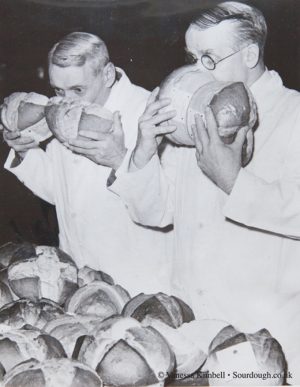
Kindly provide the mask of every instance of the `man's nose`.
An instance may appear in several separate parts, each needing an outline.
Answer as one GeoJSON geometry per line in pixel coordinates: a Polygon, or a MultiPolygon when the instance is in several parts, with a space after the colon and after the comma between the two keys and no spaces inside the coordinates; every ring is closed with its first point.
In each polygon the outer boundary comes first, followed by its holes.
{"type": "Polygon", "coordinates": [[[65,90],[64,93],[64,97],[74,99],[76,98],[76,95],[73,90],[65,90]]]}

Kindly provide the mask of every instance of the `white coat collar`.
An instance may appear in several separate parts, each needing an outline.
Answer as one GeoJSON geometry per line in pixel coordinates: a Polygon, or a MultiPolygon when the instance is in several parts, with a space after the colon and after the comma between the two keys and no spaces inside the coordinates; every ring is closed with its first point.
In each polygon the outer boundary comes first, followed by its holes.
{"type": "Polygon", "coordinates": [[[128,89],[131,85],[131,83],[129,79],[123,70],[117,67],[116,66],[116,70],[119,76],[119,78],[115,83],[112,88],[108,98],[104,105],[107,109],[113,112],[118,111],[116,110],[122,111],[124,107],[124,105],[128,105],[128,89]]]}
{"type": "Polygon", "coordinates": [[[281,88],[283,91],[283,85],[282,80],[277,72],[272,70],[270,71],[266,68],[265,72],[261,76],[250,88],[253,95],[257,104],[258,108],[259,115],[263,115],[268,112],[272,110],[274,106],[274,104],[278,102],[278,92],[281,88]]]}

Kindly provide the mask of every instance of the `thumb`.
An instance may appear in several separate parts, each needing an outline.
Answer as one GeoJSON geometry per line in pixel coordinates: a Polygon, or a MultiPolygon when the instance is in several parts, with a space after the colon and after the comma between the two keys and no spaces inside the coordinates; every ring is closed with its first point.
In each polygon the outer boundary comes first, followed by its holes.
{"type": "Polygon", "coordinates": [[[148,96],[147,105],[148,107],[151,103],[155,102],[158,96],[160,88],[158,87],[156,87],[151,93],[149,97],[148,96]]]}
{"type": "Polygon", "coordinates": [[[247,127],[243,127],[239,130],[238,131],[235,140],[232,145],[233,145],[234,148],[238,148],[238,149],[242,147],[245,141],[247,134],[249,128],[246,126],[247,127]]]}
{"type": "Polygon", "coordinates": [[[111,130],[115,133],[122,133],[123,135],[123,129],[121,119],[120,113],[121,112],[117,111],[113,113],[113,130],[111,130]]]}
{"type": "Polygon", "coordinates": [[[222,141],[220,138],[219,134],[218,136],[218,126],[214,115],[212,110],[210,106],[207,106],[205,110],[205,115],[207,132],[209,139],[215,140],[213,141],[216,143],[221,143],[222,141]]]}

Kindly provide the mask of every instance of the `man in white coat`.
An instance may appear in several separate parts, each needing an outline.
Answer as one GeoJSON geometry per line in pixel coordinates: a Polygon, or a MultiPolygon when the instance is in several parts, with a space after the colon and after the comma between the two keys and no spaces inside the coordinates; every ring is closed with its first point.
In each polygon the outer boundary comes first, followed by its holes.
{"type": "Polygon", "coordinates": [[[194,135],[196,148],[172,147],[159,159],[157,152],[158,135],[164,134],[165,126],[158,126],[165,121],[160,109],[168,103],[158,99],[153,95],[140,121],[138,141],[127,167],[123,164],[111,189],[121,196],[134,220],[146,225],[163,226],[174,223],[175,256],[172,272],[172,292],[190,304],[198,318],[209,318],[225,320],[246,332],[253,332],[261,328],[269,329],[282,345],[292,374],[291,384],[300,383],[299,363],[300,359],[300,242],[278,234],[284,234],[300,236],[300,227],[293,219],[294,213],[299,220],[300,204],[300,94],[283,86],[280,76],[274,71],[269,71],[264,64],[263,55],[267,29],[264,17],[258,9],[236,2],[225,2],[201,14],[189,27],[186,34],[187,49],[196,59],[203,72],[210,72],[217,80],[230,81],[241,81],[250,87],[257,104],[259,118],[258,127],[255,133],[255,147],[252,161],[243,169],[241,163],[241,149],[246,131],[242,132],[236,142],[225,146],[218,136],[216,125],[211,111],[207,109],[205,126],[200,116],[195,117],[194,135]],[[289,220],[293,226],[289,229],[289,220]]]}
{"type": "Polygon", "coordinates": [[[44,151],[30,138],[20,137],[19,133],[6,131],[3,136],[12,148],[4,167],[12,172],[30,189],[38,196],[56,206],[59,228],[59,237],[60,247],[72,256],[79,267],[86,265],[110,274],[116,282],[123,286],[133,295],[142,292],[148,293],[160,291],[170,291],[167,281],[168,265],[168,246],[171,236],[167,233],[137,225],[132,221],[118,196],[107,190],[106,185],[112,170],[117,170],[128,150],[133,149],[136,141],[138,119],[144,110],[149,93],[142,88],[132,84],[123,70],[115,67],[110,60],[105,43],[99,37],[86,33],[79,32],[69,34],[56,44],[49,53],[49,74],[50,82],[57,95],[97,103],[114,112],[114,130],[104,139],[95,132],[81,132],[81,139],[74,140],[67,144],[62,144],[54,138],[44,151]]]}

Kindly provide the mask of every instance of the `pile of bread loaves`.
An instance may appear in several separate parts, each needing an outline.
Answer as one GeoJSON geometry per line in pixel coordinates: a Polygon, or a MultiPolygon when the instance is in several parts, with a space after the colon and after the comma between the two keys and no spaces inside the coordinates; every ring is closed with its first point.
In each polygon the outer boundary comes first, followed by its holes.
{"type": "MultiPolygon", "coordinates": [[[[243,369],[251,364],[259,372],[278,373],[277,379],[264,380],[264,384],[277,385],[284,383],[285,358],[280,344],[264,329],[252,334],[242,333],[226,322],[214,320],[196,320],[190,307],[180,299],[166,294],[140,294],[132,298],[126,290],[114,282],[110,275],[87,267],[78,269],[70,256],[55,247],[10,242],[0,247],[0,384],[4,387],[41,387],[148,386],[213,384],[221,381],[211,376],[227,369],[227,376],[233,361],[224,361],[224,357],[231,359],[243,369]]],[[[255,104],[249,90],[241,83],[221,83],[200,72],[196,66],[186,66],[172,73],[161,85],[160,96],[171,98],[171,109],[175,108],[178,114],[174,119],[178,129],[170,135],[170,141],[193,147],[194,141],[191,129],[196,112],[205,117],[205,109],[209,105],[217,122],[219,137],[228,145],[234,141],[238,130],[245,126],[249,128],[243,153],[244,165],[250,160],[253,147],[252,129],[257,117],[255,104]]],[[[35,93],[16,92],[4,99],[1,111],[1,121],[6,130],[19,131],[21,136],[29,136],[40,142],[54,136],[62,143],[79,136],[81,130],[87,129],[109,133],[113,128],[112,113],[100,105],[57,97],[49,98],[35,93]]],[[[222,384],[234,384],[233,380],[224,378],[222,384]]],[[[251,379],[255,386],[261,380],[251,379]]]]}
{"type": "MultiPolygon", "coordinates": [[[[72,258],[58,248],[47,246],[38,246],[28,243],[9,243],[0,247],[0,383],[3,387],[56,386],[68,387],[133,386],[194,385],[214,384],[221,381],[210,376],[224,370],[224,353],[234,354],[235,364],[243,363],[246,368],[255,361],[257,372],[278,373],[278,378],[264,381],[265,385],[279,385],[284,382],[285,358],[280,344],[264,329],[251,335],[240,332],[226,322],[214,320],[195,320],[193,312],[188,305],[176,297],[164,294],[140,294],[132,298],[126,290],[114,282],[110,275],[87,267],[77,268],[72,258]],[[245,359],[245,344],[250,352],[245,359]]],[[[232,384],[232,380],[223,379],[222,384],[232,384]]],[[[259,380],[252,379],[255,386],[259,380]]],[[[237,383],[243,384],[240,378],[237,383]]]]}

